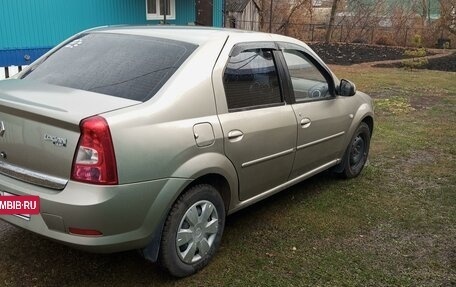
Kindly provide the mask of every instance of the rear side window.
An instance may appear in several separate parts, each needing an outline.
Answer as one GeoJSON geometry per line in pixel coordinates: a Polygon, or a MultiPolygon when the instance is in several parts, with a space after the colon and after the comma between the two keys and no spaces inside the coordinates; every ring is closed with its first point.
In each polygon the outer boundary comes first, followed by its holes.
{"type": "Polygon", "coordinates": [[[173,74],[198,46],[189,43],[158,38],[127,35],[100,33],[89,33],[73,39],[52,54],[25,75],[24,79],[34,80],[56,85],[89,91],[140,101],[145,101],[151,98],[173,74]]]}
{"type": "Polygon", "coordinates": [[[223,77],[224,87],[227,100],[228,108],[231,111],[248,108],[256,108],[265,107],[282,103],[282,100],[278,76],[274,60],[272,51],[265,49],[249,49],[229,58],[223,77]]]}

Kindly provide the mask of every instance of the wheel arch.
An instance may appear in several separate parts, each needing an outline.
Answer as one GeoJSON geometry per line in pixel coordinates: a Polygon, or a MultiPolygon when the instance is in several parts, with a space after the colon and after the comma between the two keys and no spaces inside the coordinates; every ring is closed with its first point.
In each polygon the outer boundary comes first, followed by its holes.
{"type": "Polygon", "coordinates": [[[369,127],[371,135],[373,130],[374,125],[373,116],[373,111],[371,105],[370,105],[366,103],[362,103],[358,108],[353,118],[353,120],[349,129],[348,130],[345,142],[345,147],[349,144],[352,137],[358,127],[362,122],[366,123],[369,127]]]}
{"type": "Polygon", "coordinates": [[[198,155],[186,162],[177,169],[172,177],[188,178],[192,179],[191,183],[184,187],[180,192],[181,193],[196,184],[206,183],[211,184],[220,192],[225,204],[225,207],[227,211],[236,198],[238,191],[238,179],[236,169],[232,163],[224,154],[211,152],[198,155]]]}
{"type": "MultiPolygon", "coordinates": [[[[225,206],[225,210],[227,213],[233,201],[236,197],[238,193],[238,185],[237,174],[233,165],[224,155],[216,153],[199,154],[182,165],[175,171],[172,177],[177,178],[192,179],[184,183],[173,195],[167,206],[157,229],[156,229],[150,242],[141,252],[146,259],[153,262],[157,262],[160,247],[160,243],[166,218],[172,207],[181,195],[192,187],[196,185],[205,183],[214,186],[220,194],[225,206]]],[[[165,196],[169,198],[170,194],[165,196]]]]}
{"type": "Polygon", "coordinates": [[[340,158],[341,159],[340,163],[333,167],[333,171],[337,173],[341,171],[343,167],[342,163],[344,162],[345,158],[344,158],[346,150],[355,132],[360,124],[363,123],[367,124],[369,128],[371,136],[372,138],[372,134],[374,126],[374,115],[373,110],[371,105],[365,103],[360,105],[353,118],[351,125],[348,130],[344,145],[343,153],[341,153],[340,158]]]}
{"type": "Polygon", "coordinates": [[[193,180],[181,193],[181,194],[187,190],[192,188],[194,186],[201,184],[208,184],[214,187],[220,194],[224,203],[226,213],[228,211],[230,206],[231,200],[231,190],[230,185],[227,179],[223,175],[216,173],[209,173],[193,180]]]}
{"type": "Polygon", "coordinates": [[[373,133],[374,127],[374,120],[372,115],[366,115],[362,120],[361,122],[363,122],[367,124],[369,128],[371,138],[373,133]]]}

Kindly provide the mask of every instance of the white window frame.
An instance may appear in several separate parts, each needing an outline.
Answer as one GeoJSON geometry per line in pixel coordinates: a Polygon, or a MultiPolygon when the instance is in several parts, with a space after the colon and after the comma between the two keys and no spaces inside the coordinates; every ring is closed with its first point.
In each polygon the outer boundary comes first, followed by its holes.
{"type": "MultiPolygon", "coordinates": [[[[160,8],[160,0],[155,0],[156,2],[156,9],[157,13],[151,14],[153,13],[148,13],[148,2],[149,1],[145,0],[146,10],[146,19],[149,20],[162,20],[164,19],[164,15],[162,14],[160,14],[161,9],[160,8]]],[[[167,15],[166,19],[169,20],[174,20],[176,19],[175,14],[175,0],[167,0],[170,4],[170,11],[168,11],[169,15],[167,15]]]]}

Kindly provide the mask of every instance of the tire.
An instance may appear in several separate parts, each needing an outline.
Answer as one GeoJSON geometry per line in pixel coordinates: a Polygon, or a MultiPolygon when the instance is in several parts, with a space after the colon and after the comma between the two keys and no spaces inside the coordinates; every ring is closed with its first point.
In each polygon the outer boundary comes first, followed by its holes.
{"type": "Polygon", "coordinates": [[[221,242],[225,221],[225,210],[224,203],[219,193],[213,186],[206,184],[200,184],[192,187],[182,195],[178,199],[174,204],[166,220],[163,232],[160,246],[159,261],[160,265],[172,275],[176,277],[184,277],[196,273],[208,264],[216,252],[221,242]]]}
{"type": "Polygon", "coordinates": [[[347,148],[341,163],[341,169],[340,175],[344,178],[353,178],[358,176],[361,172],[367,161],[369,151],[371,135],[370,129],[366,123],[362,122],[358,127],[355,132],[347,148]]]}

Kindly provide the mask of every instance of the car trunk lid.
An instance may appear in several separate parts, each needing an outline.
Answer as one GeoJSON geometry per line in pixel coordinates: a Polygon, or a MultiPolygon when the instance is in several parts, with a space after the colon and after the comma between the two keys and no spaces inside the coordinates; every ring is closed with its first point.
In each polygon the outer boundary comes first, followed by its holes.
{"type": "Polygon", "coordinates": [[[56,189],[62,189],[70,177],[73,160],[80,134],[79,124],[81,120],[89,117],[140,103],[137,101],[74,89],[26,80],[7,80],[0,82],[0,173],[26,182],[56,189]]]}

